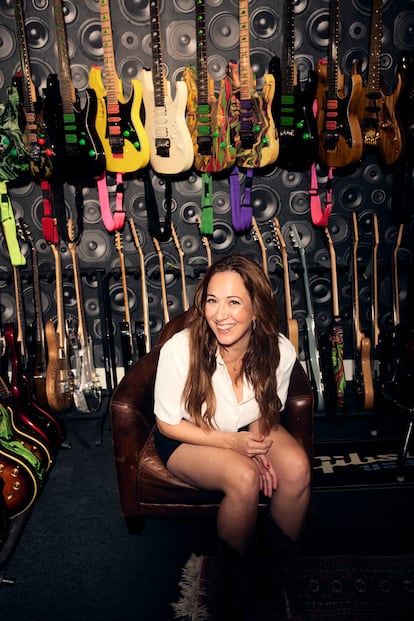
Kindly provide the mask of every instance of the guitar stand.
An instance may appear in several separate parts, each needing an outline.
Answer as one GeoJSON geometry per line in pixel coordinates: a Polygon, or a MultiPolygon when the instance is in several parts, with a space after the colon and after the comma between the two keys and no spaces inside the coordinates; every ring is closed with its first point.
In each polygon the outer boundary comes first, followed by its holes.
{"type": "Polygon", "coordinates": [[[408,403],[404,403],[396,397],[384,391],[384,398],[389,403],[399,412],[408,417],[408,425],[403,440],[401,449],[398,456],[397,477],[397,481],[404,482],[405,478],[405,467],[408,449],[413,434],[414,424],[414,402],[408,403]]]}

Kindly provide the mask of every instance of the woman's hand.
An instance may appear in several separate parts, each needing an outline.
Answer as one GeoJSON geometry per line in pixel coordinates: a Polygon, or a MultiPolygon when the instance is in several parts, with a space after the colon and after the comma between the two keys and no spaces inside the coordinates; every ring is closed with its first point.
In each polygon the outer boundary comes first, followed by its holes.
{"type": "Polygon", "coordinates": [[[270,498],[277,486],[277,478],[276,473],[272,465],[265,455],[257,455],[252,458],[256,464],[258,468],[260,475],[260,488],[264,495],[270,498]]]}
{"type": "Polygon", "coordinates": [[[232,434],[230,445],[232,449],[244,456],[251,458],[260,455],[265,455],[274,442],[270,439],[266,439],[263,434],[256,433],[249,431],[240,431],[232,434]]]}

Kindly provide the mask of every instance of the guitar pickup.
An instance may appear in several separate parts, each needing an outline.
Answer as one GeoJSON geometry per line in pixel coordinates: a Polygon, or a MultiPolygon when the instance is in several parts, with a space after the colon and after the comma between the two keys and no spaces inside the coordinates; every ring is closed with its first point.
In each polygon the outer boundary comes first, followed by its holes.
{"type": "Polygon", "coordinates": [[[198,146],[198,150],[201,155],[211,155],[212,149],[212,141],[211,136],[198,136],[197,141],[198,146]]]}
{"type": "Polygon", "coordinates": [[[170,147],[170,140],[167,138],[159,138],[155,140],[156,148],[156,152],[159,157],[169,157],[170,147]]]}

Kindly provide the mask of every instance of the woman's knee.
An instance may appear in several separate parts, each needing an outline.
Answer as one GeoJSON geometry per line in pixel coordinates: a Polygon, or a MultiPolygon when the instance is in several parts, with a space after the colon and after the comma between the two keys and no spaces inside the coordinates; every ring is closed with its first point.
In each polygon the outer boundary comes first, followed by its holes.
{"type": "Polygon", "coordinates": [[[279,472],[279,480],[283,479],[292,486],[299,490],[303,490],[309,487],[311,480],[311,466],[309,458],[306,453],[301,447],[292,451],[287,455],[282,468],[279,472]]]}
{"type": "Polygon", "coordinates": [[[240,498],[244,498],[247,500],[250,498],[256,499],[259,493],[260,483],[259,472],[253,461],[247,458],[240,460],[228,475],[227,486],[226,484],[228,494],[235,494],[240,498]]]}

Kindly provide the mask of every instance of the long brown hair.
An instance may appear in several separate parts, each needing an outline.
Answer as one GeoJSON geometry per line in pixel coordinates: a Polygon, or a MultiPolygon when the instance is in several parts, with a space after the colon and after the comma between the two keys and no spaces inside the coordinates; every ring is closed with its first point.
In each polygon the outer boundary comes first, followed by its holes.
{"type": "Polygon", "coordinates": [[[280,401],[277,394],[276,370],[280,359],[278,336],[280,328],[280,312],[270,282],[260,266],[254,261],[242,255],[229,255],[215,262],[206,272],[196,291],[188,325],[190,333],[190,359],[189,370],[183,393],[184,405],[196,424],[206,429],[211,428],[216,406],[215,397],[212,387],[212,376],[216,368],[216,357],[217,341],[206,320],[204,312],[208,288],[211,279],[216,273],[230,271],[239,274],[252,302],[256,319],[249,345],[242,362],[242,369],[253,387],[260,412],[260,428],[263,434],[279,424],[280,401]]]}

